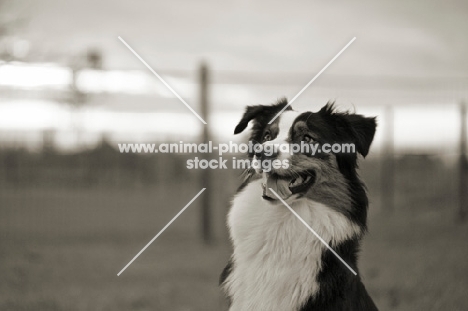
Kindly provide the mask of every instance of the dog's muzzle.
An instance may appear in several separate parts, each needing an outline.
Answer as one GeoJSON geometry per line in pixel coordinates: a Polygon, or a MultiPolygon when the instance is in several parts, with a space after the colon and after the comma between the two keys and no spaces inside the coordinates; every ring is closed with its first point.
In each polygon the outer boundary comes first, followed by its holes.
{"type": "Polygon", "coordinates": [[[283,176],[273,173],[263,173],[262,188],[263,186],[263,193],[262,197],[266,200],[273,201],[278,200],[278,196],[282,199],[285,200],[294,194],[300,194],[304,193],[314,184],[315,180],[315,172],[307,172],[294,177],[283,176]],[[279,195],[277,196],[271,190],[271,189],[279,195]]]}

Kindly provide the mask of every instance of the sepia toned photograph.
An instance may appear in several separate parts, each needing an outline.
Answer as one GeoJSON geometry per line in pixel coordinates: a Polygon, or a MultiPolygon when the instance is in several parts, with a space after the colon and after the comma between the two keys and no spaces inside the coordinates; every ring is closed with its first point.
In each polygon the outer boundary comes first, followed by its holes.
{"type": "Polygon", "coordinates": [[[0,0],[0,311],[363,311],[468,310],[468,2],[460,0],[436,1],[241,1],[0,0]]]}

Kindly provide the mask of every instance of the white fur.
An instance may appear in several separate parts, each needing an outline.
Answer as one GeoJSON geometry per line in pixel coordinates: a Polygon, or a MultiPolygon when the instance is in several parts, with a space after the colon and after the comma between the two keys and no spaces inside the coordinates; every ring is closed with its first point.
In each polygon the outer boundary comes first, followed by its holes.
{"type": "MultiPolygon", "coordinates": [[[[263,311],[292,311],[297,310],[305,303],[307,299],[318,291],[318,284],[316,278],[321,269],[321,254],[326,248],[287,208],[280,203],[272,204],[262,199],[261,180],[256,180],[247,185],[234,199],[228,218],[228,224],[234,247],[233,262],[235,267],[225,282],[224,288],[232,298],[232,303],[230,311],[246,311],[250,310],[263,311]]],[[[289,204],[326,242],[332,245],[349,238],[360,233],[360,228],[351,222],[343,215],[320,203],[305,199],[289,204]]]]}
{"type": "MultiPolygon", "coordinates": [[[[289,143],[287,141],[290,130],[293,124],[295,119],[301,114],[296,111],[289,110],[283,112],[279,118],[278,129],[279,129],[278,134],[274,140],[268,141],[264,144],[280,145],[285,144],[289,147],[289,143]]],[[[277,158],[280,160],[290,159],[290,152],[279,152],[277,158]]]]}
{"type": "Polygon", "coordinates": [[[279,131],[277,137],[273,140],[270,142],[277,143],[286,143],[286,141],[288,137],[289,132],[294,122],[294,121],[300,114],[299,112],[291,110],[290,110],[283,112],[280,117],[278,125],[279,131]]]}

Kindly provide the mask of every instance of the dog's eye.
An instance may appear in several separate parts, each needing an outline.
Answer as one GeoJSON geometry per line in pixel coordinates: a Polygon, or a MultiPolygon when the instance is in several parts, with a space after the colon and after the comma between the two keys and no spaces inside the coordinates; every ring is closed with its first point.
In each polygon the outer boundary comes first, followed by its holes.
{"type": "Polygon", "coordinates": [[[269,132],[265,133],[265,134],[263,138],[263,142],[268,141],[270,141],[272,138],[270,133],[269,132]]]}
{"type": "Polygon", "coordinates": [[[303,136],[303,141],[309,143],[314,141],[314,140],[310,135],[306,134],[303,136]]]}

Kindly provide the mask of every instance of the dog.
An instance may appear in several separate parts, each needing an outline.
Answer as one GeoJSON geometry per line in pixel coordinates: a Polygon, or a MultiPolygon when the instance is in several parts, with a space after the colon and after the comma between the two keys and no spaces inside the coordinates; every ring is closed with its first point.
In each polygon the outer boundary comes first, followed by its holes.
{"type": "Polygon", "coordinates": [[[366,225],[368,202],[365,186],[357,174],[359,153],[363,158],[368,154],[376,129],[376,119],[352,113],[336,111],[334,104],[329,102],[317,112],[296,112],[290,106],[285,98],[272,105],[248,106],[233,134],[240,134],[253,121],[250,142],[261,146],[297,143],[316,144],[323,147],[325,143],[341,144],[352,143],[355,148],[355,153],[317,153],[313,155],[300,152],[293,154],[279,151],[269,154],[249,150],[249,160],[289,160],[289,167],[272,168],[268,173],[261,169],[248,169],[244,180],[232,202],[227,222],[234,253],[220,276],[220,285],[227,297],[230,311],[303,311],[310,310],[333,311],[373,311],[377,308],[360,279],[357,264],[360,242],[367,229],[366,225]],[[354,275],[339,259],[289,211],[282,201],[287,204],[358,274],[354,275]],[[270,124],[269,123],[284,107],[285,111],[270,124]]]}

